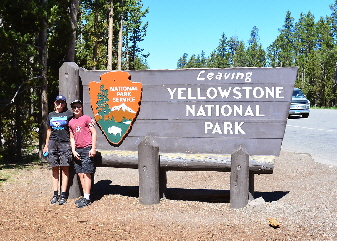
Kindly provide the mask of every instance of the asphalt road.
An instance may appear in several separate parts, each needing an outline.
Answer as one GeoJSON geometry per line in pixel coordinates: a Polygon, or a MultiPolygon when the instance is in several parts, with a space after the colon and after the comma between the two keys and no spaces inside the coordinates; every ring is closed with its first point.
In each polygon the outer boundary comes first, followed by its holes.
{"type": "Polygon", "coordinates": [[[337,166],[337,110],[315,109],[311,109],[309,118],[288,118],[285,134],[282,145],[281,150],[299,153],[307,153],[311,155],[314,161],[329,165],[337,166]]]}

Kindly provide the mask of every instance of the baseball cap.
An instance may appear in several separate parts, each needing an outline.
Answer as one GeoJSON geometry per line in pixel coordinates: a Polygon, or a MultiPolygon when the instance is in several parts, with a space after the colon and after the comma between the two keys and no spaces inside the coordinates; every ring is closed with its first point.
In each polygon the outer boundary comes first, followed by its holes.
{"type": "Polygon", "coordinates": [[[83,107],[82,101],[80,100],[75,100],[71,102],[71,108],[74,104],[78,104],[77,103],[82,105],[83,107]]]}
{"type": "Polygon", "coordinates": [[[66,102],[66,98],[62,95],[59,95],[57,96],[55,101],[57,101],[61,100],[66,102]]]}

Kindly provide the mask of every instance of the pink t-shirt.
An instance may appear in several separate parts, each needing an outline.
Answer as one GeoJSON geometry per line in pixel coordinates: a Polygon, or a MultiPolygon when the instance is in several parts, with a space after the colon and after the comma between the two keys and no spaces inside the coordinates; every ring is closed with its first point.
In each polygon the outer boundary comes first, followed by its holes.
{"type": "Polygon", "coordinates": [[[78,148],[82,148],[87,147],[92,145],[92,135],[89,126],[91,126],[91,119],[90,117],[86,115],[82,115],[82,116],[78,118],[74,118],[69,121],[69,131],[74,134],[75,146],[78,148]]]}

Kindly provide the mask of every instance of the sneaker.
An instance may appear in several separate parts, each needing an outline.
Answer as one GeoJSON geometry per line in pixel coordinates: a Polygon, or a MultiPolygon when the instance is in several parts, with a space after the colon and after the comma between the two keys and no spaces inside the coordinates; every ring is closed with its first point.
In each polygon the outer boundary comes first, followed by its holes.
{"type": "Polygon", "coordinates": [[[50,203],[52,204],[56,204],[59,200],[59,196],[58,195],[54,195],[51,200],[50,203]]]}
{"type": "Polygon", "coordinates": [[[83,198],[76,204],[78,208],[83,208],[83,207],[91,205],[91,201],[85,198],[83,198]]]}
{"type": "Polygon", "coordinates": [[[66,197],[61,195],[59,199],[59,205],[62,205],[66,203],[67,202],[67,198],[66,197]]]}
{"type": "Polygon", "coordinates": [[[84,197],[82,197],[78,199],[73,203],[77,204],[82,201],[83,198],[84,200],[84,197]]]}

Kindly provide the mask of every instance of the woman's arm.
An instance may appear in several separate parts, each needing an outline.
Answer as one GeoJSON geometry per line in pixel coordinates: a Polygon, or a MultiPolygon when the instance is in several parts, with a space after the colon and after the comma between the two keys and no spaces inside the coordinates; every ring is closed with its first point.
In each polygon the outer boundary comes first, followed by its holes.
{"type": "Polygon", "coordinates": [[[97,135],[95,127],[91,126],[89,126],[89,130],[91,131],[92,139],[92,148],[89,153],[89,157],[92,157],[96,155],[96,147],[97,139],[97,135]]]}
{"type": "Polygon", "coordinates": [[[73,133],[70,131],[70,142],[71,148],[73,155],[76,159],[80,160],[80,155],[76,152],[75,141],[73,133]]]}
{"type": "Polygon", "coordinates": [[[48,150],[48,146],[51,133],[51,131],[52,131],[50,126],[48,126],[46,140],[45,145],[43,149],[43,153],[47,152],[48,150]]]}

